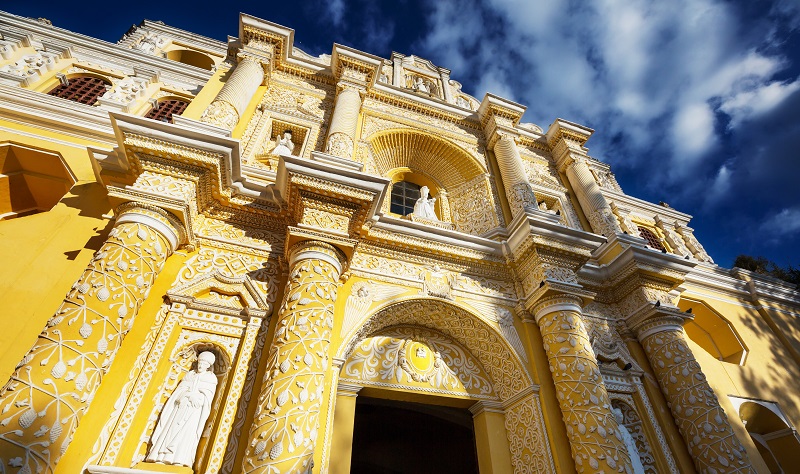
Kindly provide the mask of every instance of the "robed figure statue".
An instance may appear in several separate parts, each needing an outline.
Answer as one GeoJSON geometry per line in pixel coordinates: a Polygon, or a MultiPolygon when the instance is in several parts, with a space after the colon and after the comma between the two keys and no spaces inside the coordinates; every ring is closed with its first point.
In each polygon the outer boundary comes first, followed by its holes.
{"type": "Polygon", "coordinates": [[[205,351],[199,354],[196,371],[191,371],[184,377],[166,403],[152,437],[152,446],[147,456],[146,461],[187,466],[191,467],[194,461],[198,444],[209,416],[218,380],[211,369],[216,357],[212,352],[205,351]]]}
{"type": "Polygon", "coordinates": [[[415,202],[413,214],[414,216],[436,221],[439,220],[435,213],[434,206],[437,198],[428,198],[429,192],[429,188],[423,185],[420,189],[420,198],[415,202]]]}

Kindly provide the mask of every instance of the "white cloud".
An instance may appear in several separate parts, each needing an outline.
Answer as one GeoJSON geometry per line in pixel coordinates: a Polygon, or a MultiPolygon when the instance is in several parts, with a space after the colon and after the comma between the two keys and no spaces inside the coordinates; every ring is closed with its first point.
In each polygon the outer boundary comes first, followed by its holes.
{"type": "Polygon", "coordinates": [[[780,237],[793,235],[796,236],[800,231],[800,208],[785,208],[764,220],[761,226],[761,230],[770,234],[775,237],[780,237]]]}
{"type": "MultiPolygon", "coordinates": [[[[690,188],[681,184],[688,174],[702,172],[694,182],[719,182],[720,163],[712,166],[703,160],[717,147],[725,130],[718,123],[720,113],[730,116],[730,128],[773,110],[800,87],[800,82],[779,82],[775,76],[791,65],[770,44],[773,32],[752,30],[733,4],[717,0],[675,0],[671,2],[653,2],[645,0],[602,0],[587,4],[558,1],[501,0],[440,2],[431,0],[430,32],[421,43],[421,53],[451,69],[453,79],[478,86],[473,91],[479,100],[486,91],[504,95],[530,107],[524,119],[546,127],[557,116],[583,123],[599,131],[588,144],[593,155],[616,164],[651,170],[653,151],[660,153],[660,167],[671,172],[647,173],[648,187],[671,187],[686,194],[671,199],[690,199],[690,188]]],[[[800,10],[778,0],[771,15],[797,15],[800,19],[800,10]]],[[[726,181],[731,181],[738,168],[726,167],[726,181]]]]}
{"type": "Polygon", "coordinates": [[[344,0],[328,0],[324,2],[325,8],[329,15],[329,19],[332,24],[336,26],[340,26],[343,20],[345,12],[345,5],[344,0]]]}

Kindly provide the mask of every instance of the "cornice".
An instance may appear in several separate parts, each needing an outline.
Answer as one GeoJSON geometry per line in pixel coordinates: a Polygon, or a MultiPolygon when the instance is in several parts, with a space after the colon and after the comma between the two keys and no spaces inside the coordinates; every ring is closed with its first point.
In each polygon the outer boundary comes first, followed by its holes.
{"type": "Polygon", "coordinates": [[[13,120],[34,127],[83,139],[90,140],[111,145],[115,142],[115,137],[109,116],[108,110],[79,103],[18,87],[0,85],[0,117],[6,120],[13,120]]]}
{"type": "Polygon", "coordinates": [[[53,26],[44,25],[35,20],[14,15],[4,12],[0,12],[0,25],[9,25],[29,32],[36,37],[50,39],[66,43],[75,48],[76,53],[80,51],[86,51],[90,57],[93,55],[109,61],[122,70],[132,72],[132,66],[136,65],[150,69],[155,68],[166,78],[181,81],[186,81],[194,86],[203,85],[212,77],[212,72],[201,68],[163,58],[76,33],[53,26]]]}
{"type": "Polygon", "coordinates": [[[651,203],[628,195],[617,191],[601,187],[600,190],[602,195],[608,200],[621,205],[631,210],[638,210],[644,214],[653,216],[658,215],[669,220],[678,222],[685,227],[692,218],[691,215],[678,211],[673,208],[651,203]]]}

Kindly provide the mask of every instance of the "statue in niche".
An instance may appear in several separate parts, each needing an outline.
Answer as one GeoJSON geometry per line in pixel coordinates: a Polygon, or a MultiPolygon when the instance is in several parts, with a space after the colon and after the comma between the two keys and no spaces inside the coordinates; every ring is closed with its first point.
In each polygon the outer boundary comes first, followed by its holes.
{"type": "Polygon", "coordinates": [[[291,130],[284,130],[282,137],[278,138],[276,147],[273,149],[272,154],[277,155],[292,155],[295,145],[292,141],[292,134],[291,130]]]}
{"type": "Polygon", "coordinates": [[[625,444],[630,457],[633,470],[633,474],[643,474],[646,473],[642,464],[636,444],[627,428],[623,425],[624,417],[622,411],[618,408],[612,408],[613,415],[617,422],[622,439],[625,444]]]}
{"type": "Polygon", "coordinates": [[[218,379],[211,370],[216,357],[212,352],[204,351],[199,354],[196,371],[191,371],[184,377],[166,403],[152,437],[153,442],[146,461],[187,466],[191,467],[195,459],[197,447],[210,413],[218,379]]]}
{"type": "Polygon", "coordinates": [[[428,198],[429,192],[429,188],[423,185],[420,189],[420,198],[415,202],[413,215],[418,217],[435,221],[439,220],[435,213],[434,206],[437,198],[428,198]]]}

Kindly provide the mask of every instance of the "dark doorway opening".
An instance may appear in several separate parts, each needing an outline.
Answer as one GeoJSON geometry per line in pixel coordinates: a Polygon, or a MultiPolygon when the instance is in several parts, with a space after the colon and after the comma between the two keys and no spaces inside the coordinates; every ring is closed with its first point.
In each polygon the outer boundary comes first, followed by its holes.
{"type": "Polygon", "coordinates": [[[379,399],[359,396],[356,404],[351,467],[351,474],[460,474],[479,473],[475,445],[472,416],[469,410],[433,405],[379,399]]]}

